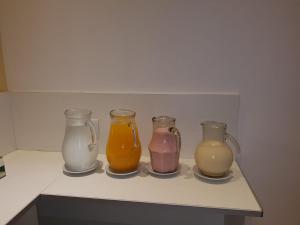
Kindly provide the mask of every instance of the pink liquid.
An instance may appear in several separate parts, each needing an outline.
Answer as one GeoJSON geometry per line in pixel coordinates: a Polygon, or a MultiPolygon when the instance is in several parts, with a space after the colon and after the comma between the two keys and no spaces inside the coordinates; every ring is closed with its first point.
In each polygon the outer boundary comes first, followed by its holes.
{"type": "Polygon", "coordinates": [[[154,132],[151,141],[149,145],[149,149],[150,153],[152,169],[157,172],[164,173],[172,172],[176,171],[178,167],[179,155],[179,151],[177,151],[177,144],[176,137],[170,132],[169,132],[168,128],[157,128],[154,132]]]}

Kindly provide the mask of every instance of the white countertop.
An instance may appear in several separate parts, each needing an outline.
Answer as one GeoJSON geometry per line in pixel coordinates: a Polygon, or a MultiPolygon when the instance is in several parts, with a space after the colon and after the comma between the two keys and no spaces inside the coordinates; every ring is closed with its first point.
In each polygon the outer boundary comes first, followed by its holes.
{"type": "MultiPolygon", "coordinates": [[[[181,159],[181,172],[177,176],[169,178],[161,178],[153,177],[143,169],[138,175],[124,179],[119,179],[108,176],[105,171],[106,159],[104,155],[99,155],[99,160],[103,162],[102,168],[100,168],[93,173],[83,176],[68,176],[64,174],[62,170],[63,162],[62,157],[60,152],[23,151],[19,150],[4,156],[7,175],[5,178],[0,180],[0,200],[6,204],[0,204],[0,224],[6,224],[40,194],[47,195],[113,200],[185,206],[199,207],[208,209],[225,214],[233,214],[245,216],[261,216],[262,210],[236,163],[233,164],[232,169],[234,177],[229,181],[225,183],[207,183],[195,177],[191,169],[194,164],[194,159],[181,159]]],[[[140,162],[147,162],[150,160],[144,156],[140,162]]]]}
{"type": "Polygon", "coordinates": [[[6,177],[0,179],[0,225],[8,223],[12,219],[39,195],[49,184],[55,180],[60,173],[63,162],[61,154],[50,152],[28,151],[14,151],[4,157],[4,160],[6,172],[6,177]]]}

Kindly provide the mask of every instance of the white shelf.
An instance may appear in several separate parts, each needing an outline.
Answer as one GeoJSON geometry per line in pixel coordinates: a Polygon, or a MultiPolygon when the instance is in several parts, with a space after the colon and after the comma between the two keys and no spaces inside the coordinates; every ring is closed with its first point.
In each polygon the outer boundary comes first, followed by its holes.
{"type": "MultiPolygon", "coordinates": [[[[175,177],[164,179],[153,177],[144,171],[133,177],[126,179],[119,179],[113,178],[107,175],[104,170],[106,163],[105,155],[99,155],[99,160],[103,161],[103,166],[93,173],[86,176],[76,177],[67,176],[62,171],[63,161],[60,152],[18,151],[10,154],[5,157],[5,163],[7,170],[7,177],[0,180],[0,199],[5,201],[5,205],[0,204],[0,224],[5,224],[40,194],[47,195],[86,198],[123,201],[149,203],[168,205],[197,207],[216,212],[226,214],[232,214],[244,216],[262,216],[262,210],[252,192],[236,163],[234,163],[232,169],[234,177],[229,182],[220,184],[212,183],[206,183],[195,177],[191,169],[194,164],[194,159],[181,159],[182,169],[181,173],[175,177]]],[[[145,157],[140,161],[148,163],[149,158],[145,157]]]]}

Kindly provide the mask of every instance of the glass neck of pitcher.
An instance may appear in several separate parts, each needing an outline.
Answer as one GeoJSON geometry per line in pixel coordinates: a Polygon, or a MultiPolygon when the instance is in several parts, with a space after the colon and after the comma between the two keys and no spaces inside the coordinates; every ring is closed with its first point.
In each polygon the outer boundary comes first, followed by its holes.
{"type": "Polygon", "coordinates": [[[203,140],[213,140],[223,142],[225,141],[226,128],[226,124],[213,121],[206,121],[202,123],[201,124],[203,128],[203,140]]]}
{"type": "Polygon", "coordinates": [[[136,113],[134,111],[126,109],[118,109],[110,111],[111,122],[114,123],[120,124],[127,123],[135,123],[135,117],[136,113]]]}
{"type": "Polygon", "coordinates": [[[64,112],[66,119],[66,125],[69,126],[85,126],[87,121],[90,120],[92,112],[90,110],[84,109],[68,109],[64,112]]]}
{"type": "Polygon", "coordinates": [[[157,116],[159,117],[154,117],[152,118],[153,126],[153,131],[157,129],[158,128],[165,128],[167,129],[171,127],[175,127],[175,120],[177,119],[167,116],[157,116]]]}

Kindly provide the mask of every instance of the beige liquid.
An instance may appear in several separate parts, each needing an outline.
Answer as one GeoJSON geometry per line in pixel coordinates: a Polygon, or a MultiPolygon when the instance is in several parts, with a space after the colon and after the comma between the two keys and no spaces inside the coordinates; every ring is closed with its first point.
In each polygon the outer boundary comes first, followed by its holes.
{"type": "Polygon", "coordinates": [[[223,142],[218,141],[214,140],[207,140],[202,142],[201,142],[198,146],[195,153],[195,160],[198,167],[201,172],[206,175],[209,176],[215,177],[222,176],[228,171],[232,164],[233,160],[233,154],[230,148],[223,142]]]}

